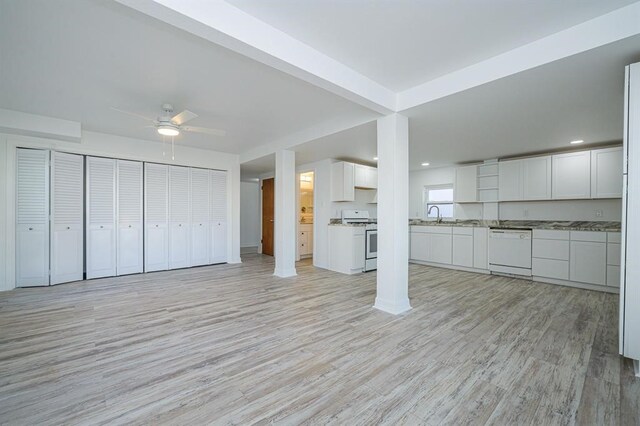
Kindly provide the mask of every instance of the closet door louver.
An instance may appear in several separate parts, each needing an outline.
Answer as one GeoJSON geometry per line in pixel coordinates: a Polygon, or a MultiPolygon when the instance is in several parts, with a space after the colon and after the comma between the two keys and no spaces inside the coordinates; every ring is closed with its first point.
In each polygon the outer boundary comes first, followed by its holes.
{"type": "Polygon", "coordinates": [[[145,173],[145,189],[144,193],[145,205],[145,248],[144,252],[145,260],[145,271],[150,272],[168,269],[168,243],[169,239],[168,230],[168,174],[169,166],[158,164],[145,163],[144,167],[145,173]]]}
{"type": "Polygon", "coordinates": [[[227,262],[227,175],[225,171],[209,170],[211,198],[210,217],[211,234],[210,247],[210,264],[227,262]]]}
{"type": "Polygon", "coordinates": [[[49,164],[50,152],[42,150],[18,149],[16,155],[16,277],[17,287],[41,286],[49,284],[49,164]]]}
{"type": "Polygon", "coordinates": [[[87,271],[87,279],[111,276],[116,276],[116,242],[115,221],[116,187],[115,182],[116,160],[112,159],[92,157],[87,157],[87,210],[86,223],[87,243],[86,247],[87,271]]]}
{"type": "Polygon", "coordinates": [[[117,262],[116,267],[117,275],[133,274],[143,272],[143,168],[141,162],[117,160],[117,251],[117,262]]]}
{"type": "Polygon", "coordinates": [[[84,157],[80,155],[52,152],[51,157],[51,236],[50,240],[51,268],[50,284],[56,284],[83,279],[84,239],[83,215],[84,205],[84,157]]]}
{"type": "Polygon", "coordinates": [[[190,202],[189,167],[169,166],[169,269],[183,268],[190,266],[190,202]]]}
{"type": "Polygon", "coordinates": [[[194,168],[190,168],[191,177],[190,181],[191,187],[191,249],[190,262],[191,266],[205,265],[209,263],[210,256],[209,252],[210,232],[209,207],[210,209],[209,170],[194,168]]]}

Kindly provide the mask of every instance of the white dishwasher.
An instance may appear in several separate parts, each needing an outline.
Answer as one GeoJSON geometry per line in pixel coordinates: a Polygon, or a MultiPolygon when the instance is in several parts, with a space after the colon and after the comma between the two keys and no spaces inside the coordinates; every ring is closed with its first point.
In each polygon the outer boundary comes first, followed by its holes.
{"type": "Polygon", "coordinates": [[[532,248],[532,231],[529,229],[506,229],[492,228],[489,232],[489,270],[493,272],[525,276],[531,276],[532,248]]]}

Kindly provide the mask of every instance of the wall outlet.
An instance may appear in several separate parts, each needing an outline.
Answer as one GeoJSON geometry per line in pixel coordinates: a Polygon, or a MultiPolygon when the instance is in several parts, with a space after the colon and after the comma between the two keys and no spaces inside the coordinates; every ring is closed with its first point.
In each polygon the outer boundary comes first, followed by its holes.
{"type": "Polygon", "coordinates": [[[595,211],[595,216],[598,217],[603,217],[603,210],[599,209],[595,211]]]}

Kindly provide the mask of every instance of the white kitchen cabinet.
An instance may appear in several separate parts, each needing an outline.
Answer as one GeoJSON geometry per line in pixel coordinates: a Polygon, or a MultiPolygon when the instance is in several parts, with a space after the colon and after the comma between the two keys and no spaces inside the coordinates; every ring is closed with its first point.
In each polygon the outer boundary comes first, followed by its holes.
{"type": "Polygon", "coordinates": [[[539,277],[566,280],[570,279],[569,267],[570,261],[570,234],[568,231],[548,230],[536,230],[533,231],[532,254],[532,276],[539,277]]]}
{"type": "Polygon", "coordinates": [[[87,176],[86,189],[86,275],[87,279],[116,276],[116,159],[93,157],[86,157],[87,176]]]}
{"type": "Polygon", "coordinates": [[[410,258],[414,260],[423,261],[427,262],[428,258],[428,252],[429,248],[428,243],[428,236],[426,233],[418,232],[410,232],[410,258]]]}
{"type": "Polygon", "coordinates": [[[622,198],[623,164],[623,156],[622,147],[614,147],[595,150],[591,150],[591,198],[622,198]]]}
{"type": "Polygon", "coordinates": [[[331,165],[331,201],[355,201],[355,166],[353,163],[343,162],[336,162],[331,165]]]}
{"type": "Polygon", "coordinates": [[[578,282],[600,285],[606,285],[606,275],[607,271],[606,264],[606,244],[602,242],[584,241],[572,241],[570,251],[570,280],[578,282]]]}
{"type": "Polygon", "coordinates": [[[178,166],[169,166],[169,269],[183,268],[190,266],[190,199],[189,168],[178,166]]]}
{"type": "Polygon", "coordinates": [[[454,193],[454,201],[457,203],[478,202],[477,193],[478,188],[477,185],[477,165],[473,165],[469,166],[457,167],[455,172],[454,193]]]}
{"type": "Polygon", "coordinates": [[[473,267],[481,269],[488,269],[488,228],[482,227],[473,227],[473,267]]]}
{"type": "Polygon", "coordinates": [[[358,164],[354,164],[354,185],[356,188],[369,189],[377,189],[377,169],[373,167],[358,164]]]}
{"type": "Polygon", "coordinates": [[[522,161],[523,160],[509,160],[507,161],[500,161],[498,164],[498,187],[499,185],[498,197],[499,201],[518,201],[523,199],[522,161]]]}
{"type": "Polygon", "coordinates": [[[607,243],[607,274],[606,285],[612,287],[620,287],[621,257],[621,233],[617,232],[608,232],[607,243]]]}
{"type": "Polygon", "coordinates": [[[552,196],[552,161],[551,156],[537,157],[527,158],[522,160],[522,200],[549,200],[552,196]]]}
{"type": "Polygon", "coordinates": [[[210,259],[209,263],[213,264],[224,263],[228,261],[227,248],[227,173],[224,171],[214,170],[210,170],[210,189],[211,193],[210,198],[211,203],[210,214],[210,230],[211,234],[210,249],[210,259]]]}
{"type": "Polygon", "coordinates": [[[57,152],[52,152],[51,157],[51,231],[50,248],[51,262],[50,285],[74,281],[83,280],[84,266],[84,230],[83,219],[84,197],[84,156],[57,152]]]}
{"type": "Polygon", "coordinates": [[[20,287],[41,286],[49,285],[49,262],[50,258],[49,233],[49,203],[50,199],[49,170],[50,152],[45,150],[25,149],[17,149],[16,158],[16,285],[20,287]]]}
{"type": "Polygon", "coordinates": [[[365,264],[365,227],[359,226],[351,226],[331,225],[328,230],[329,254],[329,269],[338,272],[346,274],[354,274],[363,272],[365,264]]]}
{"type": "Polygon", "coordinates": [[[428,240],[427,261],[437,263],[448,264],[452,264],[452,227],[430,227],[434,232],[428,232],[428,240]]]}
{"type": "Polygon", "coordinates": [[[190,168],[190,175],[191,206],[190,210],[191,220],[191,237],[190,266],[194,266],[205,265],[209,263],[210,257],[209,249],[210,243],[210,200],[211,192],[209,187],[210,181],[209,174],[209,170],[196,168],[190,168]]]}
{"type": "Polygon", "coordinates": [[[145,245],[144,255],[145,271],[149,272],[168,269],[168,165],[145,163],[144,167],[145,177],[144,183],[145,185],[144,197],[145,207],[144,211],[145,233],[145,245]]]}
{"type": "Polygon", "coordinates": [[[591,197],[591,151],[581,151],[561,154],[552,155],[552,199],[582,199],[591,197]]]}
{"type": "Polygon", "coordinates": [[[453,228],[452,245],[452,264],[454,265],[466,267],[473,267],[473,228],[453,228]]]}
{"type": "Polygon", "coordinates": [[[134,161],[117,160],[117,229],[117,256],[116,269],[117,275],[140,273],[144,271],[143,222],[143,163],[134,161]]]}
{"type": "Polygon", "coordinates": [[[564,280],[569,280],[569,261],[544,258],[532,258],[532,275],[535,277],[540,277],[564,280]]]}
{"type": "Polygon", "coordinates": [[[310,256],[313,252],[313,224],[300,224],[298,232],[298,252],[300,256],[310,256]]]}

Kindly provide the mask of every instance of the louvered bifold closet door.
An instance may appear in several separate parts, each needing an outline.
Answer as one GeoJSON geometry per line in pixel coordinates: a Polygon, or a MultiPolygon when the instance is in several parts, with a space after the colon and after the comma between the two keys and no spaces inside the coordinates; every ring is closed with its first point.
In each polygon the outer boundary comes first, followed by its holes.
{"type": "Polygon", "coordinates": [[[16,283],[17,287],[42,286],[49,285],[49,164],[50,152],[43,150],[17,149],[16,158],[16,283]]]}
{"type": "Polygon", "coordinates": [[[84,252],[84,226],[83,222],[84,200],[84,157],[80,155],[52,152],[51,157],[51,230],[50,249],[51,269],[50,284],[56,284],[74,281],[83,280],[84,252]]]}
{"type": "Polygon", "coordinates": [[[191,247],[190,262],[191,266],[205,265],[209,263],[210,256],[209,251],[210,237],[210,224],[209,215],[210,201],[209,178],[209,170],[194,168],[190,168],[191,177],[190,181],[191,187],[191,247]]]}
{"type": "Polygon", "coordinates": [[[227,262],[227,173],[223,171],[211,170],[210,175],[211,204],[210,211],[211,234],[210,249],[210,264],[227,262]]]}
{"type": "Polygon", "coordinates": [[[133,274],[143,272],[143,167],[141,162],[117,160],[117,236],[117,260],[116,269],[117,275],[133,274]]]}
{"type": "Polygon", "coordinates": [[[145,189],[144,194],[145,206],[144,210],[145,218],[145,236],[144,253],[145,271],[150,272],[168,269],[168,242],[169,238],[168,225],[168,165],[145,163],[144,167],[145,173],[145,189]]]}
{"type": "Polygon", "coordinates": [[[190,189],[189,180],[190,176],[189,167],[169,166],[169,269],[183,268],[190,266],[190,195],[189,197],[190,189]]]}
{"type": "Polygon", "coordinates": [[[86,254],[87,279],[111,276],[116,276],[116,223],[115,219],[116,189],[116,160],[107,158],[87,157],[87,200],[86,231],[87,235],[86,254]]]}

